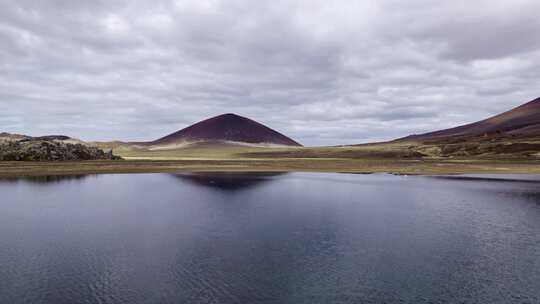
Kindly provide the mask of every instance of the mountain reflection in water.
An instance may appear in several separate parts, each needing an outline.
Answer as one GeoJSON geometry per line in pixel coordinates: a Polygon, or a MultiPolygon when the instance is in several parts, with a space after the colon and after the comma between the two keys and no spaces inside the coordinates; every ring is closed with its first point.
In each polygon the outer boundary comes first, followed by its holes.
{"type": "Polygon", "coordinates": [[[190,183],[194,185],[229,191],[242,190],[252,188],[262,184],[274,181],[276,177],[283,176],[287,174],[282,172],[203,172],[198,172],[194,173],[186,173],[170,174],[174,177],[190,183]]]}

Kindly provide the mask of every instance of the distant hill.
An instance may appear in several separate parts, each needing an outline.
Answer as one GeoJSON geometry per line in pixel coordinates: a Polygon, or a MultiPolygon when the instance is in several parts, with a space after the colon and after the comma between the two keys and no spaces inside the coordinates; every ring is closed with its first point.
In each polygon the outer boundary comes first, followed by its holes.
{"type": "Polygon", "coordinates": [[[29,137],[24,135],[18,134],[14,134],[3,132],[1,132],[0,135],[0,143],[10,141],[19,140],[29,137]]]}
{"type": "Polygon", "coordinates": [[[444,157],[467,157],[472,156],[495,157],[509,157],[513,158],[534,157],[540,157],[540,97],[511,110],[478,122],[443,130],[417,135],[413,135],[387,143],[395,145],[406,145],[410,149],[429,156],[444,157]]]}
{"type": "Polygon", "coordinates": [[[179,145],[187,143],[208,142],[230,142],[250,144],[272,145],[295,146],[301,146],[299,143],[284,135],[262,124],[250,119],[234,114],[225,114],[207,119],[154,141],[145,144],[154,146],[161,145],[179,145]]]}
{"type": "Polygon", "coordinates": [[[529,137],[540,137],[540,97],[525,104],[506,112],[478,122],[452,128],[418,135],[409,136],[403,139],[416,140],[436,140],[440,141],[458,137],[485,136],[529,137]]]}
{"type": "Polygon", "coordinates": [[[0,142],[17,141],[24,140],[28,141],[32,140],[37,141],[35,140],[48,141],[58,141],[66,143],[75,144],[88,144],[78,139],[63,135],[54,135],[36,136],[38,137],[19,134],[13,134],[5,132],[0,132],[0,142]]]}

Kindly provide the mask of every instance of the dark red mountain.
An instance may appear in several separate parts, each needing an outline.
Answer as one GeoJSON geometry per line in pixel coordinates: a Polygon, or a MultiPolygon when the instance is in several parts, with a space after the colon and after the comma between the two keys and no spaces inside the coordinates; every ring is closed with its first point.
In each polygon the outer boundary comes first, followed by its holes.
{"type": "Polygon", "coordinates": [[[188,142],[226,141],[255,144],[269,144],[293,146],[301,146],[299,143],[284,135],[253,120],[234,114],[225,114],[207,119],[164,137],[149,143],[152,145],[163,145],[178,144],[188,142]]]}
{"type": "Polygon", "coordinates": [[[463,137],[486,135],[502,135],[516,137],[536,137],[540,136],[540,97],[525,104],[506,112],[478,122],[443,130],[417,135],[412,135],[403,139],[422,140],[442,140],[446,138],[463,137]]]}

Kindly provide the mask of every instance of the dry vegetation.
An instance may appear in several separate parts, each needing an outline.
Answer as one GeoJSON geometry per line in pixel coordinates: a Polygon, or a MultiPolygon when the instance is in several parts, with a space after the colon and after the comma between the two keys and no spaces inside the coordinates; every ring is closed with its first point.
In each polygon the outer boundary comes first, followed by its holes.
{"type": "Polygon", "coordinates": [[[505,137],[478,136],[472,137],[446,139],[440,142],[433,140],[420,142],[408,140],[399,140],[390,142],[349,146],[325,147],[285,147],[275,148],[217,144],[193,144],[179,149],[149,149],[141,146],[125,145],[117,145],[113,147],[116,154],[128,159],[176,160],[195,159],[281,159],[286,158],[303,159],[307,158],[356,159],[461,159],[501,159],[536,160],[540,151],[540,140],[533,138],[529,139],[505,137]]]}
{"type": "MultiPolygon", "coordinates": [[[[449,174],[472,173],[529,173],[540,174],[540,152],[535,141],[514,143],[509,141],[503,143],[485,138],[479,140],[456,141],[441,143],[434,142],[422,143],[407,141],[397,141],[385,143],[335,147],[286,147],[276,148],[215,144],[195,144],[182,148],[165,150],[118,143],[108,147],[114,149],[114,153],[125,159],[117,161],[40,162],[0,162],[0,176],[17,176],[110,173],[175,172],[184,171],[301,171],[367,173],[382,172],[398,174],[449,174]],[[477,154],[478,150],[486,153],[477,154]]],[[[106,143],[101,143],[100,147],[107,148],[106,143]]]]}
{"type": "Polygon", "coordinates": [[[286,172],[290,171],[370,173],[382,172],[396,174],[422,174],[426,175],[447,174],[482,173],[515,173],[540,174],[540,161],[469,160],[400,160],[378,159],[361,160],[343,159],[278,159],[274,160],[182,160],[156,161],[146,160],[102,161],[56,162],[0,162],[0,176],[67,175],[110,173],[137,173],[189,171],[193,172],[212,171],[231,171],[286,172]]]}
{"type": "Polygon", "coordinates": [[[173,150],[152,151],[139,148],[120,148],[114,151],[126,160],[114,161],[50,162],[0,162],[0,176],[16,176],[115,173],[169,172],[188,171],[278,171],[283,172],[292,171],[370,173],[381,172],[397,174],[450,174],[473,173],[529,173],[540,174],[540,158],[532,157],[523,159],[439,158],[435,157],[413,158],[402,151],[395,152],[396,147],[385,145],[368,145],[355,147],[311,148],[261,148],[234,146],[224,146],[219,148],[197,147],[173,150]]]}

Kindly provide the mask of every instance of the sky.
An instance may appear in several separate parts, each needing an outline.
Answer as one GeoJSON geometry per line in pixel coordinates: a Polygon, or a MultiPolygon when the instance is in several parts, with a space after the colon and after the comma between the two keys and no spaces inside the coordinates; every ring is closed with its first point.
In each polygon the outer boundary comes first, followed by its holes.
{"type": "Polygon", "coordinates": [[[283,133],[306,145],[335,145],[387,140],[476,121],[510,109],[540,96],[540,0],[479,0],[471,1],[407,0],[341,1],[337,0],[271,1],[156,0],[144,1],[0,0],[0,131],[32,135],[63,134],[86,140],[153,140],[206,118],[224,113],[234,113],[251,118],[283,133]]]}

